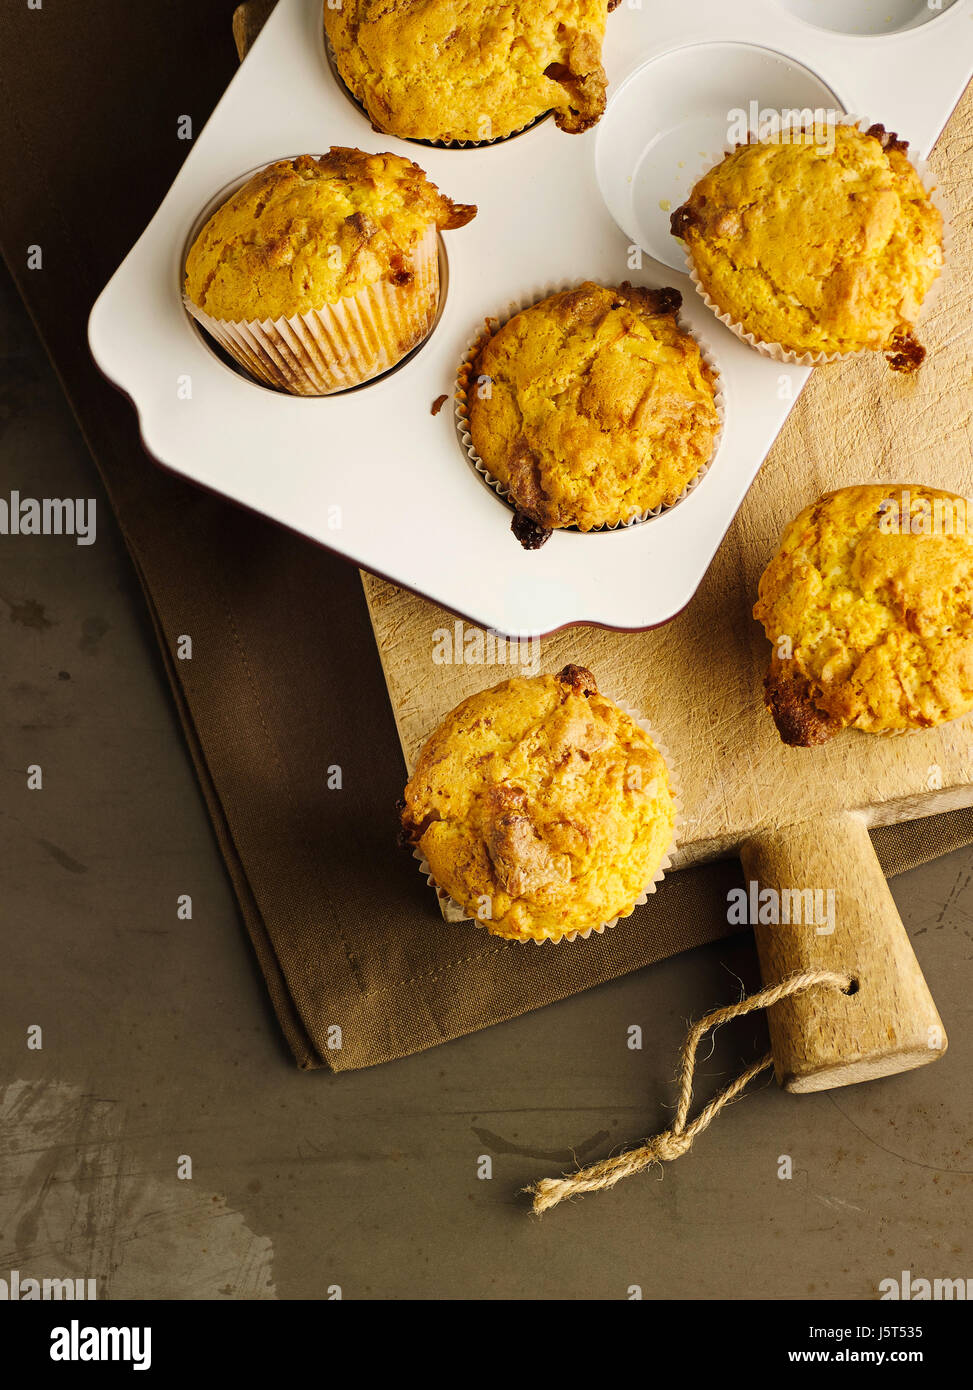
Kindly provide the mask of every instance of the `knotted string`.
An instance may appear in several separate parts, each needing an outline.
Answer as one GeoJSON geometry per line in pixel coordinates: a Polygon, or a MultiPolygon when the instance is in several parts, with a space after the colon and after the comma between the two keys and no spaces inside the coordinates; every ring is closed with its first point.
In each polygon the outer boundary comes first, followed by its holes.
{"type": "Polygon", "coordinates": [[[653,1163],[671,1161],[680,1157],[690,1149],[696,1136],[706,1129],[724,1107],[739,1096],[754,1078],[774,1064],[770,1051],[748,1068],[711,1101],[690,1124],[686,1123],[692,1100],[697,1047],[704,1036],[711,1028],[820,986],[847,992],[854,981],[849,975],[825,970],[796,972],[784,980],[734,1004],[713,1011],[692,1026],[681,1050],[680,1092],[674,1121],[669,1129],[645,1141],[641,1146],[598,1162],[558,1179],[543,1178],[524,1190],[533,1194],[533,1212],[540,1215],[564,1199],[609,1188],[624,1178],[641,1171],[653,1163]]]}

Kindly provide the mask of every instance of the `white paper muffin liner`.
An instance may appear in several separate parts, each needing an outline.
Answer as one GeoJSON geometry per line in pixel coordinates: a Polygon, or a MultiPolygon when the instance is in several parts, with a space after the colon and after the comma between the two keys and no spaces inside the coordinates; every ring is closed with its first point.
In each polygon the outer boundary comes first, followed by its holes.
{"type": "MultiPolygon", "coordinates": [[[[513,138],[523,133],[546,119],[552,113],[543,111],[530,121],[503,135],[477,141],[461,140],[429,139],[420,137],[396,136],[409,142],[437,148],[452,149],[471,149],[484,148],[513,138]]],[[[356,96],[343,77],[338,66],[336,55],[327,32],[322,26],[325,55],[333,76],[349,99],[361,113],[364,119],[371,125],[371,119],[362,101],[356,96]]],[[[391,134],[388,132],[378,132],[384,134],[391,134]]]]}
{"type": "MultiPolygon", "coordinates": [[[[699,279],[688,244],[683,243],[687,273],[700,297],[716,318],[740,339],[764,355],[784,364],[814,367],[852,359],[875,351],[888,352],[889,348],[881,349],[862,348],[852,351],[826,353],[808,351],[801,353],[786,349],[779,343],[758,338],[713,301],[699,279]]],[[[943,268],[930,287],[920,307],[920,317],[924,317],[930,305],[941,290],[946,267],[950,260],[950,214],[938,186],[934,181],[928,161],[913,157],[910,148],[907,156],[918,174],[932,203],[940,211],[943,221],[943,268]]],[[[864,132],[879,122],[854,114],[843,114],[836,118],[836,125],[851,125],[864,132]]],[[[690,190],[728,153],[732,153],[736,145],[726,142],[719,160],[709,157],[690,184],[690,190]]]]}
{"type": "Polygon", "coordinates": [[[889,739],[894,738],[911,737],[947,729],[952,725],[969,716],[970,710],[949,719],[930,725],[916,725],[903,728],[886,729],[870,731],[854,729],[853,732],[862,734],[866,737],[889,739]]]}
{"type": "Polygon", "coordinates": [[[208,334],[258,382],[299,396],[323,396],[363,383],[390,369],[427,337],[435,322],[439,301],[438,233],[432,223],[417,245],[412,257],[413,279],[403,286],[382,279],[337,302],[303,314],[274,320],[229,321],[213,318],[184,295],[185,308],[208,334]]]}
{"type": "MultiPolygon", "coordinates": [[[[510,301],[502,313],[487,317],[485,324],[468,345],[458,372],[454,388],[454,417],[460,443],[470,462],[481,478],[512,510],[516,509],[509,487],[491,474],[475,448],[469,426],[467,403],[468,376],[473,360],[484,343],[517,314],[556,294],[578,288],[589,281],[590,276],[547,286],[517,300],[510,301]]],[[[583,532],[576,526],[557,528],[587,535],[629,528],[658,516],[678,505],[697,488],[716,461],[725,430],[725,398],[720,370],[709,344],[695,331],[680,323],[680,329],[694,339],[714,378],[714,402],[718,417],[718,425],[710,458],[700,468],[673,502],[659,504],[625,520],[601,524],[583,532]]]]}
{"type": "MultiPolygon", "coordinates": [[[[672,837],[669,846],[653,876],[633,902],[629,909],[607,922],[581,930],[567,932],[557,937],[528,938],[534,945],[557,944],[565,941],[586,940],[593,934],[600,935],[631,915],[637,906],[644,905],[655,892],[670,867],[683,825],[683,804],[676,771],[667,746],[660,738],[653,727],[637,710],[622,701],[611,700],[617,707],[628,716],[649,736],[665,763],[675,814],[672,837]]],[[[452,920],[461,920],[488,931],[488,923],[467,915],[464,908],[453,899],[436,881],[426,860],[418,847],[413,847],[413,856],[419,863],[419,869],[441,902],[444,913],[448,912],[452,920]]],[[[499,940],[518,940],[518,938],[504,937],[499,933],[491,933],[499,940]]],[[[610,695],[600,692],[607,699],[613,699],[610,695]]]]}

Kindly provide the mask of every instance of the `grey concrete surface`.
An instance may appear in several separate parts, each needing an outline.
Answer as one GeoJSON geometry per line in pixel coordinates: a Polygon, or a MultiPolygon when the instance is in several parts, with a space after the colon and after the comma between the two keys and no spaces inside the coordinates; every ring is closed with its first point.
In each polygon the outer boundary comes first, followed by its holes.
{"type": "MultiPolygon", "coordinates": [[[[20,304],[5,286],[2,303],[5,349],[0,414],[0,494],[98,497],[98,542],[81,548],[68,537],[0,537],[0,1277],[97,1277],[100,1297],[216,1298],[557,1299],[692,1298],[874,1298],[884,1277],[973,1277],[968,1237],[973,1169],[970,1080],[973,1046],[969,977],[973,920],[973,851],[962,851],[894,881],[893,888],[952,1039],[946,1059],[924,1070],[831,1094],[793,1098],[766,1084],[726,1112],[685,1159],[535,1221],[517,1192],[528,1180],[663,1127],[671,1116],[672,1076],[686,1021],[757,981],[753,946],[746,936],[674,960],[485,1033],[380,1069],[342,1076],[297,1073],[278,1033],[210,831],[127,556],[85,448],[20,304]],[[192,893],[193,920],[176,920],[178,894],[192,893]],[[28,765],[42,766],[43,788],[27,789],[28,765]],[[642,1026],[643,1050],[627,1047],[629,1025],[642,1026]],[[42,1026],[42,1050],[27,1047],[31,1026],[42,1026]],[[192,1179],[178,1177],[181,1155],[192,1158],[192,1179]],[[791,1157],[793,1176],[780,1178],[782,1154],[791,1157]]],[[[766,1045],[760,1021],[724,1027],[699,1072],[703,1099],[766,1045]]]]}

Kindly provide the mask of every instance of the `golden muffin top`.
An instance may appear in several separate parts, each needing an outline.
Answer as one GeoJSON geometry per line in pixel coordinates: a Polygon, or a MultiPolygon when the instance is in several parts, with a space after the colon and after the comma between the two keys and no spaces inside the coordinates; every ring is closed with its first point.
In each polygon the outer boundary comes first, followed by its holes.
{"type": "Polygon", "coordinates": [[[711,456],[719,426],[714,378],[696,340],[678,326],[676,314],[682,297],[675,291],[632,287],[605,288],[590,282],[575,290],[559,293],[517,314],[485,341],[473,359],[466,384],[470,431],[475,449],[492,476],[507,485],[519,511],[545,530],[574,525],[582,530],[627,519],[664,503],[672,503],[711,456]]]}
{"type": "Polygon", "coordinates": [[[910,332],[924,298],[943,266],[943,220],[907,156],[905,144],[875,125],[866,133],[850,125],[810,127],[789,143],[751,143],[737,147],[695,185],[686,204],[672,215],[672,231],[685,240],[702,286],[719,308],[759,339],[799,354],[887,350],[897,354],[891,365],[907,371],[925,355],[910,332]]]}
{"type": "Polygon", "coordinates": [[[598,121],[605,108],[606,76],[600,59],[607,13],[619,0],[545,0],[541,3],[512,0],[343,0],[339,9],[324,2],[324,22],[343,81],[364,106],[375,129],[405,138],[477,142],[507,136],[551,109],[561,130],[581,132],[598,121]]]}
{"type": "Polygon", "coordinates": [[[187,258],[185,290],[191,301],[215,319],[235,321],[263,320],[298,315],[333,304],[383,279],[402,285],[412,279],[412,257],[430,225],[443,230],[463,226],[475,216],[476,207],[454,204],[431,183],[418,165],[392,153],[371,154],[355,149],[333,147],[326,155],[279,161],[256,173],[213,214],[195,240],[187,258]]]}
{"type": "Polygon", "coordinates": [[[761,578],[755,614],[775,648],[766,685],[768,702],[785,742],[805,745],[822,742],[846,725],[873,733],[930,727],[973,710],[973,504],[951,493],[916,485],[876,484],[838,489],[807,508],[785,529],[778,551],[761,578]]]}
{"type": "Polygon", "coordinates": [[[421,849],[437,885],[494,934],[521,940],[555,939],[628,915],[657,872],[673,839],[675,809],[666,766],[653,741],[634,720],[597,692],[594,677],[586,669],[569,665],[556,676],[517,677],[467,699],[447,717],[425,745],[406,790],[402,818],[404,838],[421,849]]]}

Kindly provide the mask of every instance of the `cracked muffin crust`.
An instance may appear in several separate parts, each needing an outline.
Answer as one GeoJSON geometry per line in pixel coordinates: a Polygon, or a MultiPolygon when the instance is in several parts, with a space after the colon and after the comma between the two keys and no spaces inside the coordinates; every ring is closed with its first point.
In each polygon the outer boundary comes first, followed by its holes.
{"type": "Polygon", "coordinates": [[[583,667],[567,666],[557,675],[513,678],[466,700],[450,714],[426,743],[405,792],[402,820],[403,840],[420,848],[437,885],[493,934],[516,940],[554,940],[628,915],[663,863],[674,837],[675,805],[665,762],[647,732],[597,690],[593,675],[583,667]]]}
{"type": "Polygon", "coordinates": [[[886,484],[849,487],[825,495],[791,522],[761,580],[754,612],[775,648],[765,683],[767,703],[784,742],[802,747],[822,743],[847,726],[874,733],[929,728],[973,711],[973,537],[968,528],[971,504],[954,494],[917,485],[886,484]]]}
{"type": "Polygon", "coordinates": [[[672,233],[685,241],[701,285],[716,306],[757,339],[797,354],[885,350],[898,370],[913,370],[925,356],[912,331],[920,306],[943,266],[943,222],[901,142],[878,124],[867,131],[839,124],[831,131],[816,125],[793,143],[750,143],[736,148],[694,185],[688,201],[671,215],[672,233]]]}
{"type": "Polygon", "coordinates": [[[490,475],[507,486],[519,513],[546,530],[574,526],[582,530],[627,521],[662,504],[672,504],[711,457],[720,425],[714,376],[695,339],[678,325],[679,292],[621,285],[610,289],[588,281],[578,289],[558,293],[520,312],[484,340],[465,373],[466,405],[473,446],[490,475]]]}
{"type": "Polygon", "coordinates": [[[257,172],[212,215],[196,239],[187,257],[185,290],[192,303],[216,320],[245,321],[287,318],[332,305],[382,281],[401,287],[413,280],[415,256],[430,227],[447,230],[463,226],[475,216],[476,207],[456,204],[440,193],[418,165],[392,153],[371,154],[352,148],[334,147],[319,159],[308,155],[276,162],[257,172]]]}
{"type": "Polygon", "coordinates": [[[576,134],[595,124],[604,111],[607,81],[600,57],[607,14],[620,0],[399,0],[344,0],[339,9],[325,2],[324,23],[342,80],[364,107],[376,130],[412,139],[477,142],[505,137],[552,109],[560,129],[576,134]]]}

